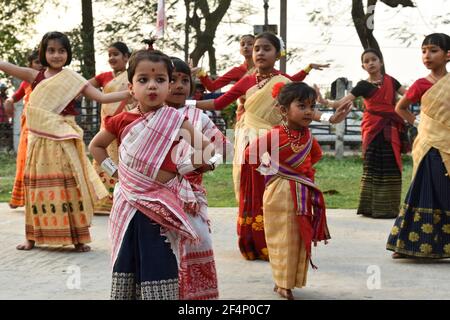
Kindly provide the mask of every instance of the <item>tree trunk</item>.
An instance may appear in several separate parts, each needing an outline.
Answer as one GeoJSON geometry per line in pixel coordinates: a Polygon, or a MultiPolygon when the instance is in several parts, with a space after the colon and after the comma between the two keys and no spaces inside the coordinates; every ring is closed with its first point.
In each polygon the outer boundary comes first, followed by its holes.
{"type": "Polygon", "coordinates": [[[368,0],[368,7],[369,11],[365,14],[362,0],[353,0],[352,5],[352,18],[359,38],[362,45],[364,49],[371,48],[377,49],[381,51],[377,41],[373,34],[374,26],[374,21],[375,7],[377,0],[368,0]],[[373,7],[369,9],[372,5],[373,7]]]}
{"type": "Polygon", "coordinates": [[[215,49],[212,45],[208,50],[209,64],[210,70],[210,74],[213,75],[217,75],[216,65],[217,63],[215,55],[215,49]]]}
{"type": "Polygon", "coordinates": [[[190,4],[191,0],[185,0],[186,19],[185,26],[185,42],[184,46],[185,60],[187,62],[189,62],[189,40],[190,20],[190,13],[189,15],[190,9],[190,4]]]}
{"type": "Polygon", "coordinates": [[[83,62],[81,73],[87,80],[95,76],[95,57],[94,34],[93,16],[92,9],[92,0],[82,0],[82,29],[83,51],[83,62]]]}
{"type": "Polygon", "coordinates": [[[194,66],[198,66],[197,65],[203,55],[208,52],[210,61],[209,65],[211,74],[215,76],[217,67],[216,63],[214,43],[215,33],[220,22],[230,6],[231,0],[220,0],[216,9],[212,12],[210,12],[208,2],[207,0],[199,0],[194,2],[194,8],[192,16],[189,18],[190,26],[195,30],[196,36],[196,46],[190,55],[194,66]],[[197,10],[201,10],[202,17],[199,16],[197,10]],[[202,20],[204,20],[204,30],[202,30],[202,20]]]}

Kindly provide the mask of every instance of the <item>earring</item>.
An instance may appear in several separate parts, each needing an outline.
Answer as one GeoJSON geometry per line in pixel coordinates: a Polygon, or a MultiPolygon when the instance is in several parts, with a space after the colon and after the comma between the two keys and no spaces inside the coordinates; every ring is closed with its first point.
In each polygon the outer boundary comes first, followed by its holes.
{"type": "Polygon", "coordinates": [[[282,124],[286,124],[285,125],[287,124],[287,114],[283,113],[281,113],[282,119],[282,124]]]}

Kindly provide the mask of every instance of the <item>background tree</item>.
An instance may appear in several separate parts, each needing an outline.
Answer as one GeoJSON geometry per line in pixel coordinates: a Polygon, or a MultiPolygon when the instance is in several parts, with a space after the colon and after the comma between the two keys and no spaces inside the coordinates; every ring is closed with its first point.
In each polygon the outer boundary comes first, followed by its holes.
{"type": "MultiPolygon", "coordinates": [[[[37,16],[40,12],[42,6],[45,0],[2,0],[0,12],[0,58],[2,59],[18,65],[26,65],[27,54],[34,48],[27,46],[27,40],[33,32],[33,25],[37,16]]],[[[0,74],[0,78],[4,78],[5,74],[0,74]]]]}
{"type": "MultiPolygon", "coordinates": [[[[324,4],[319,4],[310,0],[305,0],[306,2],[313,3],[313,9],[308,12],[309,20],[312,24],[319,27],[321,31],[321,40],[326,44],[331,42],[333,35],[333,26],[339,21],[340,24],[353,25],[357,33],[363,48],[370,47],[380,49],[380,45],[374,35],[375,27],[375,14],[380,2],[394,9],[393,14],[397,20],[398,13],[406,8],[416,8],[421,20],[419,23],[423,23],[427,26],[431,33],[440,26],[450,24],[450,7],[443,8],[440,14],[434,16],[426,21],[422,16],[420,9],[415,1],[407,0],[352,0],[351,6],[341,5],[342,1],[331,0],[324,4]],[[351,10],[351,17],[347,14],[351,10]]],[[[413,21],[407,20],[402,26],[389,28],[389,37],[409,46],[417,41],[424,34],[419,34],[411,27],[419,21],[413,21]]]]}
{"type": "MultiPolygon", "coordinates": [[[[199,1],[187,0],[167,0],[166,5],[166,12],[167,26],[165,38],[156,42],[155,47],[173,53],[185,52],[185,58],[192,56],[195,64],[199,63],[204,54],[208,54],[210,72],[215,73],[218,65],[214,43],[218,26],[221,23],[249,25],[244,21],[247,15],[254,13],[254,9],[245,0],[220,0],[203,0],[199,1]],[[184,6],[184,10],[179,10],[184,6]]],[[[99,36],[99,42],[106,47],[113,41],[123,41],[135,48],[141,46],[140,42],[149,36],[154,29],[156,22],[157,1],[147,1],[136,2],[131,0],[100,0],[106,5],[115,9],[114,19],[95,21],[95,26],[99,36]]],[[[223,60],[225,64],[233,62],[223,60]]]]}
{"type": "Polygon", "coordinates": [[[207,52],[209,59],[209,65],[210,73],[214,75],[216,74],[216,58],[215,53],[214,40],[218,26],[230,6],[231,0],[224,0],[218,1],[218,4],[214,10],[211,10],[209,3],[205,0],[197,0],[195,1],[190,1],[190,8],[192,13],[189,17],[189,24],[195,31],[196,46],[190,54],[194,66],[197,66],[202,56],[207,52]]]}
{"type": "MultiPolygon", "coordinates": [[[[375,23],[374,19],[376,6],[378,0],[368,0],[367,5],[366,12],[364,9],[363,0],[352,0],[352,19],[356,30],[361,43],[364,49],[373,48],[382,51],[373,33],[375,28],[375,23]]],[[[407,7],[415,7],[414,3],[410,0],[379,0],[389,6],[393,8],[400,6],[407,7]]]]}
{"type": "Polygon", "coordinates": [[[82,27],[81,32],[83,53],[82,58],[81,72],[84,77],[89,79],[95,75],[95,57],[94,34],[94,20],[92,10],[92,0],[81,0],[82,4],[82,27]]]}

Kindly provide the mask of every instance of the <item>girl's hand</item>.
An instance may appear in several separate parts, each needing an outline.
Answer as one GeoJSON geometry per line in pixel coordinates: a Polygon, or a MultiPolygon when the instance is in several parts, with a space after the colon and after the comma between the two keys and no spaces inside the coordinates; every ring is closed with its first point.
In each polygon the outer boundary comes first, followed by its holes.
{"type": "Polygon", "coordinates": [[[14,102],[12,98],[9,98],[5,100],[4,106],[5,112],[7,116],[8,117],[12,118],[14,115],[14,102]]]}
{"type": "Polygon", "coordinates": [[[338,123],[346,119],[346,118],[348,114],[351,110],[353,105],[353,101],[349,101],[344,104],[340,106],[336,109],[336,111],[330,119],[330,123],[334,123],[332,124],[338,123]]]}
{"type": "Polygon", "coordinates": [[[322,93],[321,95],[320,88],[315,84],[314,83],[314,88],[316,92],[317,96],[317,102],[322,105],[327,106],[327,100],[323,98],[322,93]]]}
{"type": "Polygon", "coordinates": [[[202,68],[200,67],[190,67],[191,71],[192,74],[196,76],[198,73],[202,68]]]}
{"type": "Polygon", "coordinates": [[[329,68],[330,66],[329,62],[328,64],[322,64],[310,63],[310,67],[313,69],[318,70],[323,70],[323,68],[329,68]]]}
{"type": "Polygon", "coordinates": [[[209,171],[213,171],[214,169],[211,165],[207,164],[204,165],[200,167],[195,170],[196,173],[204,173],[209,171]]]}
{"type": "Polygon", "coordinates": [[[192,58],[190,58],[188,64],[190,68],[191,72],[193,75],[197,75],[197,74],[201,69],[201,67],[195,67],[193,64],[193,62],[192,58]]]}

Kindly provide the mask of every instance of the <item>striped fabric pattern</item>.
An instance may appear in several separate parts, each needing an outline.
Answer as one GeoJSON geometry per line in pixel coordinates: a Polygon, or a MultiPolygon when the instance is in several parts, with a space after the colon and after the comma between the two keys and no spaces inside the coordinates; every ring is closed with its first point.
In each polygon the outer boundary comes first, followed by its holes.
{"type": "Polygon", "coordinates": [[[173,142],[176,138],[185,118],[174,109],[167,107],[162,107],[155,112],[147,115],[145,119],[136,120],[123,131],[122,142],[119,151],[119,181],[114,194],[114,202],[109,221],[109,233],[112,244],[112,264],[113,266],[129,223],[138,209],[167,230],[172,231],[180,238],[198,240],[197,235],[190,224],[175,193],[165,185],[155,181],[159,169],[173,142]]]}
{"type": "Polygon", "coordinates": [[[368,147],[363,160],[363,174],[361,180],[361,189],[357,214],[363,215],[375,218],[393,218],[397,217],[400,208],[402,176],[395,159],[391,144],[384,139],[383,132],[380,132],[374,139],[368,147]]]}

